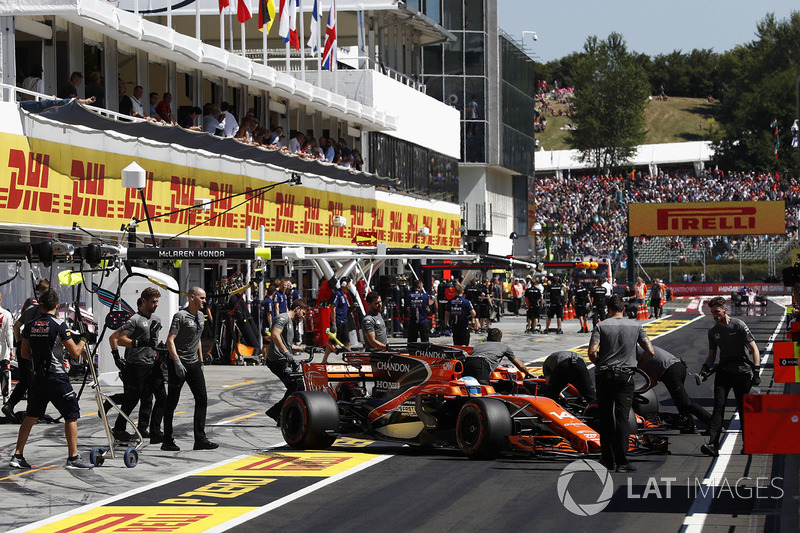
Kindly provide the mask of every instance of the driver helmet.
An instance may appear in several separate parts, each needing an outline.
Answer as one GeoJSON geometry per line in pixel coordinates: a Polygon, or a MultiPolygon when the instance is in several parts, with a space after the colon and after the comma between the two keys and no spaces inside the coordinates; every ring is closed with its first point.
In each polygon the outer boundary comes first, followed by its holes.
{"type": "Polygon", "coordinates": [[[481,385],[475,377],[471,376],[463,376],[462,379],[469,395],[481,395],[481,385]]]}

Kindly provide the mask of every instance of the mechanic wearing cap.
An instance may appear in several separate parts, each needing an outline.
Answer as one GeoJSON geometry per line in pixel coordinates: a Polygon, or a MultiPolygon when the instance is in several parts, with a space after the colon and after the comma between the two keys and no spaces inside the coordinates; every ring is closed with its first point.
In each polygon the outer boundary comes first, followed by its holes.
{"type": "Polygon", "coordinates": [[[543,376],[547,381],[547,386],[544,390],[544,395],[552,399],[557,400],[564,389],[568,384],[574,386],[584,400],[588,403],[593,403],[596,399],[595,391],[592,385],[591,378],[585,360],[577,353],[566,350],[554,352],[546,358],[542,366],[543,376]]]}
{"type": "MultiPolygon", "coordinates": [[[[124,396],[121,408],[126,415],[130,415],[137,403],[141,402],[139,413],[138,428],[144,438],[150,437],[150,444],[157,444],[163,442],[163,435],[160,428],[163,417],[166,398],[163,374],[156,350],[161,323],[160,319],[154,315],[159,303],[160,291],[153,287],[147,287],[142,291],[137,312],[122,326],[109,337],[109,341],[115,362],[121,359],[117,346],[126,348],[124,361],[121,374],[124,386],[124,396]],[[154,410],[152,400],[155,396],[155,405],[154,410]]],[[[113,430],[114,439],[125,442],[133,440],[134,436],[126,432],[126,420],[121,414],[117,417],[113,430]]]]}
{"type": "Polygon", "coordinates": [[[705,455],[718,456],[720,435],[724,416],[725,406],[729,392],[733,389],[738,411],[743,426],[743,396],[749,393],[751,386],[760,386],[760,353],[753,336],[747,325],[742,320],[728,316],[724,297],[718,296],[710,299],[708,304],[715,324],[708,332],[709,349],[707,358],[702,367],[702,373],[709,373],[719,349],[720,361],[716,371],[714,386],[714,402],[709,433],[709,443],[702,445],[701,450],[705,455]],[[752,358],[748,359],[745,348],[750,349],[752,358]]]}
{"type": "Polygon", "coordinates": [[[477,315],[470,301],[463,297],[464,291],[464,286],[460,283],[456,283],[455,288],[456,296],[448,302],[445,314],[445,322],[450,325],[453,336],[453,345],[468,346],[470,341],[470,337],[469,322],[477,315]]]}
{"type": "Polygon", "coordinates": [[[607,303],[609,318],[597,324],[592,333],[588,350],[589,360],[596,365],[595,375],[596,389],[598,401],[601,450],[601,464],[611,471],[626,473],[636,471],[635,467],[629,464],[626,457],[631,429],[628,422],[632,404],[634,389],[633,374],[637,365],[636,344],[640,345],[644,350],[642,358],[645,361],[653,356],[653,347],[640,322],[624,317],[625,304],[621,298],[615,295],[608,299],[607,303]]]}
{"type": "Polygon", "coordinates": [[[368,311],[362,322],[362,328],[364,339],[365,348],[369,351],[383,351],[388,350],[388,339],[386,326],[383,318],[381,314],[382,306],[382,299],[380,293],[373,291],[367,295],[366,300],[368,307],[368,311]]]}
{"type": "Polygon", "coordinates": [[[480,384],[490,385],[489,379],[490,375],[497,367],[502,359],[506,358],[528,378],[534,377],[521,361],[516,357],[510,347],[502,341],[502,331],[497,328],[489,328],[486,341],[478,344],[464,362],[463,376],[471,376],[477,379],[480,384]]]}
{"type": "MultiPolygon", "coordinates": [[[[638,366],[648,375],[654,387],[659,381],[665,385],[679,412],[682,416],[680,429],[682,433],[696,433],[693,415],[706,425],[710,426],[711,420],[711,414],[696,402],[690,398],[685,388],[684,383],[687,376],[687,365],[682,359],[659,347],[654,347],[654,356],[647,361],[641,361],[638,366]]],[[[643,351],[641,347],[637,347],[637,357],[641,358],[643,351]]]]}
{"type": "Polygon", "coordinates": [[[351,279],[347,277],[342,277],[339,282],[339,286],[333,294],[331,302],[335,309],[336,337],[344,346],[348,351],[350,348],[349,324],[348,320],[349,310],[349,301],[346,295],[347,289],[351,283],[351,279]]]}
{"type": "Polygon", "coordinates": [[[303,350],[302,346],[297,345],[293,343],[296,324],[300,323],[308,312],[309,306],[303,299],[298,299],[290,304],[288,312],[282,313],[275,317],[271,332],[271,341],[267,354],[267,366],[280,380],[286,387],[286,391],[283,397],[264,413],[280,425],[281,410],[287,398],[293,393],[304,389],[302,375],[298,375],[301,367],[295,360],[292,354],[303,350]]]}
{"type": "Polygon", "coordinates": [[[428,317],[430,314],[430,298],[423,288],[423,283],[420,279],[413,282],[413,291],[410,292],[406,300],[406,307],[408,319],[408,342],[417,342],[418,337],[421,342],[429,342],[430,324],[428,317]]]}
{"type": "Polygon", "coordinates": [[[211,442],[206,435],[205,428],[208,400],[203,368],[203,360],[200,340],[205,322],[204,308],[206,301],[206,292],[200,287],[194,286],[189,289],[189,299],[187,307],[180,310],[173,316],[166,342],[170,357],[168,361],[168,393],[164,415],[164,434],[161,449],[167,451],[180,451],[179,446],[175,443],[173,433],[173,418],[184,383],[188,384],[195,401],[193,421],[194,450],[209,450],[218,448],[218,444],[211,442]]]}
{"type": "Polygon", "coordinates": [[[67,329],[66,323],[55,316],[59,303],[57,294],[51,289],[39,294],[38,301],[42,315],[25,324],[20,347],[20,357],[31,362],[29,369],[31,373],[26,414],[19,431],[15,452],[9,464],[11,468],[28,469],[32,467],[24,458],[23,451],[33,425],[44,415],[48,404],[51,402],[65,420],[64,432],[68,447],[67,469],[87,469],[93,466],[82,460],[77,450],[77,420],[81,417],[77,395],[73,389],[64,365],[65,351],[73,358],[79,358],[83,354],[86,343],[85,337],[76,343],[72,332],[67,329]]]}
{"type": "MultiPolygon", "coordinates": [[[[19,369],[19,379],[7,402],[2,407],[2,412],[9,420],[18,421],[14,408],[25,396],[29,387],[29,377],[31,374],[30,364],[31,365],[30,359],[25,359],[20,357],[18,361],[19,369]]],[[[22,328],[31,321],[42,316],[42,312],[39,305],[37,298],[28,298],[23,305],[23,310],[19,318],[13,325],[13,331],[15,342],[19,344],[21,337],[22,328]]],[[[42,278],[37,283],[36,287],[37,297],[42,295],[50,289],[50,283],[48,279],[42,278]]]]}

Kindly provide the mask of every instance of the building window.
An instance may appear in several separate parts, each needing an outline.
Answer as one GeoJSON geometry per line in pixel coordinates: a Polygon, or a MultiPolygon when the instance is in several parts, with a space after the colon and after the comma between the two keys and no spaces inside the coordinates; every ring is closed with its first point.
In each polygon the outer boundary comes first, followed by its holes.
{"type": "Polygon", "coordinates": [[[443,0],[442,25],[449,30],[454,31],[463,30],[463,11],[462,0],[443,0]]]}
{"type": "Polygon", "coordinates": [[[480,31],[484,30],[484,25],[483,0],[465,0],[464,7],[464,29],[472,31],[480,31]]]}

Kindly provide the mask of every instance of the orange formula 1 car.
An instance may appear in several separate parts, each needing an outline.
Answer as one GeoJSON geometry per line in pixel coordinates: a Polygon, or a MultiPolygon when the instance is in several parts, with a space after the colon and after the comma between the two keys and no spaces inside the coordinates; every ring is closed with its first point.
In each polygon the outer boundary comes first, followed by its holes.
{"type": "Polygon", "coordinates": [[[473,377],[462,377],[464,352],[456,348],[421,343],[410,345],[397,352],[352,353],[343,355],[345,364],[302,363],[302,370],[306,391],[295,393],[285,403],[281,416],[281,426],[284,440],[296,449],[323,449],[331,446],[338,436],[356,436],[423,446],[457,448],[470,458],[493,458],[504,452],[523,452],[527,454],[576,454],[599,453],[600,446],[598,433],[556,402],[543,396],[516,394],[497,394],[492,386],[481,386],[473,377]]]}

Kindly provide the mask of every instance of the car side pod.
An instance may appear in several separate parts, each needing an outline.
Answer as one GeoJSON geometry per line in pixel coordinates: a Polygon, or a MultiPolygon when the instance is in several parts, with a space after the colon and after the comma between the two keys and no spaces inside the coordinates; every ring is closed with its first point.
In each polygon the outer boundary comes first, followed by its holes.
{"type": "Polygon", "coordinates": [[[281,412],[281,429],[285,442],[294,449],[325,449],[331,446],[337,437],[336,433],[339,427],[339,411],[337,403],[328,393],[317,391],[303,391],[292,394],[286,401],[281,412]]]}
{"type": "Polygon", "coordinates": [[[456,438],[459,450],[471,459],[493,459],[497,457],[506,445],[509,436],[512,432],[512,421],[510,413],[503,402],[489,398],[474,398],[464,404],[458,415],[456,427],[456,438]]]}

